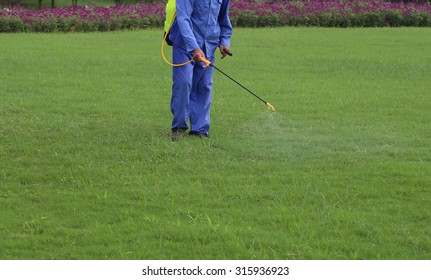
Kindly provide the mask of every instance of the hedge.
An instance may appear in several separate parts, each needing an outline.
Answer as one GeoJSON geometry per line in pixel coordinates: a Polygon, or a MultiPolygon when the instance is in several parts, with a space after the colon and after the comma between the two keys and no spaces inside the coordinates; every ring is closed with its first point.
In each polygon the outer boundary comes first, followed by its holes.
{"type": "MultiPolygon", "coordinates": [[[[233,26],[238,27],[295,26],[348,27],[391,27],[408,26],[431,27],[431,7],[429,3],[416,3],[392,2],[369,0],[357,0],[343,1],[332,0],[326,1],[318,0],[298,1],[277,1],[271,2],[247,0],[231,0],[230,16],[233,26]]],[[[154,3],[145,3],[106,7],[75,7],[31,10],[19,7],[7,8],[0,11],[0,32],[85,32],[123,30],[150,28],[159,28],[163,27],[165,1],[159,1],[154,3]]]]}

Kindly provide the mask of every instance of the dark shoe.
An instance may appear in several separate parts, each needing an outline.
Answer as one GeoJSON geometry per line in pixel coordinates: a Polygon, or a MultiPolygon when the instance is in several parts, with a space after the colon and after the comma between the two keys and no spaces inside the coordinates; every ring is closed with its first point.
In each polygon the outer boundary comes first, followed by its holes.
{"type": "Polygon", "coordinates": [[[174,128],[176,129],[172,129],[171,136],[171,140],[174,141],[178,141],[182,139],[184,137],[185,133],[186,130],[178,128],[174,128]]]}
{"type": "Polygon", "coordinates": [[[208,139],[209,137],[208,135],[201,132],[191,132],[188,134],[196,137],[197,137],[201,139],[208,139]]]}

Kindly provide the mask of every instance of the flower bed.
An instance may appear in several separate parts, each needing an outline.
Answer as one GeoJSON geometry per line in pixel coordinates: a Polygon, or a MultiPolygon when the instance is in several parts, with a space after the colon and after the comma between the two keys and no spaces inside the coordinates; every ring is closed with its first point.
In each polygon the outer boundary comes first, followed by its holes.
{"type": "Polygon", "coordinates": [[[106,7],[88,7],[47,8],[36,10],[32,10],[20,8],[6,9],[0,13],[0,32],[18,32],[22,31],[33,32],[75,32],[108,31],[126,29],[135,29],[162,26],[164,19],[164,5],[158,3],[154,4],[126,5],[106,7]]]}
{"type": "Polygon", "coordinates": [[[246,0],[244,1],[235,1],[231,8],[231,16],[233,23],[237,26],[259,27],[262,26],[280,26],[284,25],[303,26],[346,27],[415,26],[431,26],[431,6],[427,3],[422,4],[408,3],[396,3],[374,0],[335,0],[287,1],[273,2],[273,3],[258,1],[246,0]]]}
{"type": "MultiPolygon", "coordinates": [[[[273,2],[246,0],[232,0],[230,16],[233,26],[250,27],[279,26],[308,26],[341,27],[420,26],[431,26],[431,6],[427,3],[422,4],[408,3],[395,3],[373,0],[352,0],[348,1],[336,0],[283,1],[273,2]]],[[[72,32],[105,31],[127,29],[136,29],[152,27],[163,27],[165,0],[152,4],[143,4],[102,7],[74,7],[50,9],[32,10],[17,7],[0,11],[0,32],[72,32]]]]}

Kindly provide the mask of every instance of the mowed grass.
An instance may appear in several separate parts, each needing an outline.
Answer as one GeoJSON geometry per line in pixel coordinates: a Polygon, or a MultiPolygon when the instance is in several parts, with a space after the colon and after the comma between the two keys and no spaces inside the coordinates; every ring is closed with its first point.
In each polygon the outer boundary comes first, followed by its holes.
{"type": "Polygon", "coordinates": [[[169,138],[171,118],[170,109],[171,69],[160,59],[161,30],[78,34],[0,34],[0,208],[0,259],[431,259],[431,78],[431,29],[402,28],[382,29],[267,28],[263,29],[235,29],[232,44],[233,57],[215,61],[217,66],[276,107],[276,113],[268,112],[264,104],[217,72],[214,76],[211,139],[206,141],[189,137],[174,143],[169,138]]]}

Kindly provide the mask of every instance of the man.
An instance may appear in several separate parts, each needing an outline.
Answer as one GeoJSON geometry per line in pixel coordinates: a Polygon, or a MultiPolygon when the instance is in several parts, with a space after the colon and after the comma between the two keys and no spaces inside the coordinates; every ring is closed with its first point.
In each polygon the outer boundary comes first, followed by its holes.
{"type": "Polygon", "coordinates": [[[182,63],[193,59],[193,62],[179,67],[173,67],[173,80],[171,104],[171,111],[173,115],[171,140],[176,141],[181,139],[189,128],[188,121],[190,122],[190,134],[202,138],[208,138],[210,126],[210,108],[212,97],[213,67],[206,67],[200,60],[201,56],[213,63],[215,50],[219,47],[223,59],[229,51],[232,26],[228,15],[229,11],[230,0],[176,0],[176,18],[171,28],[169,37],[172,42],[174,64],[182,63]]]}

